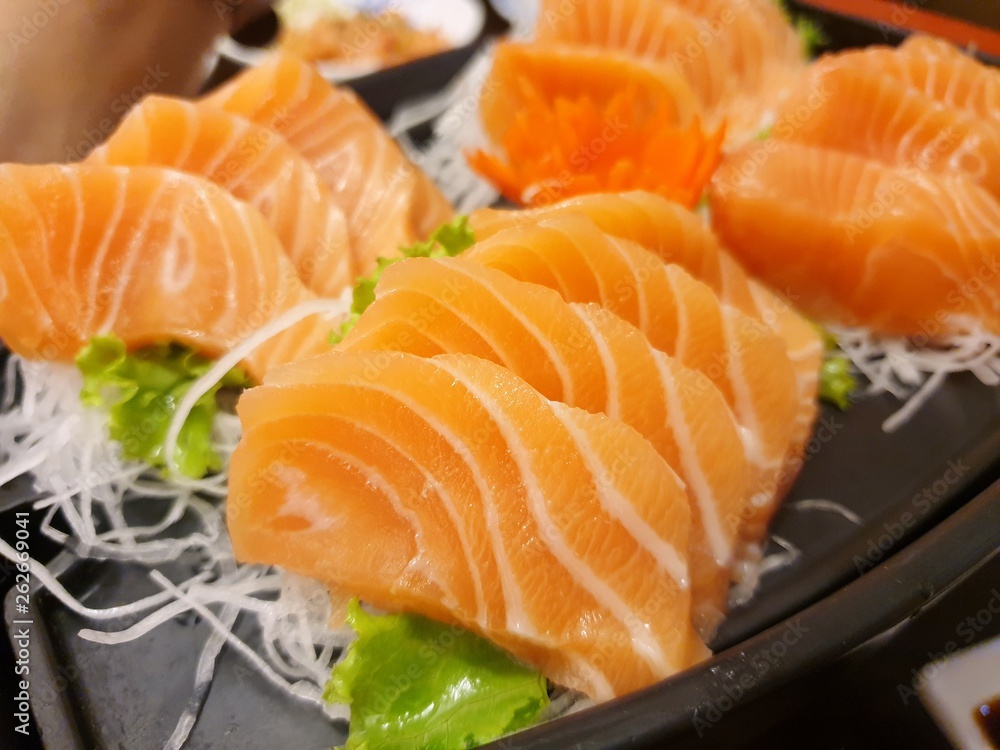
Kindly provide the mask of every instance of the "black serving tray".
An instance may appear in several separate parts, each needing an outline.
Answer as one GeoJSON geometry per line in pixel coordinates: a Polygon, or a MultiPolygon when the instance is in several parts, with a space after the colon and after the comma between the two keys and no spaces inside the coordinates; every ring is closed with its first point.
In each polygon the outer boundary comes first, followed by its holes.
{"type": "MultiPolygon", "coordinates": [[[[764,576],[754,599],[732,611],[711,645],[717,655],[700,666],[642,692],[523,732],[494,745],[498,748],[610,748],[715,747],[738,743],[746,708],[903,621],[1000,549],[1000,392],[966,375],[951,378],[907,425],[888,435],[880,425],[900,404],[890,396],[862,397],[847,414],[824,407],[804,469],[769,529],[801,552],[791,564],[764,576]],[[796,510],[797,501],[821,498],[841,504],[862,519],[857,526],[834,512],[796,510]]],[[[172,621],[137,641],[119,646],[100,646],[78,638],[79,629],[96,625],[70,612],[44,590],[32,595],[33,714],[45,750],[150,749],[161,747],[188,701],[199,651],[209,629],[195,616],[172,621]]],[[[283,697],[229,649],[223,649],[205,706],[187,748],[223,750],[321,750],[343,741],[346,727],[330,724],[316,710],[283,697]]],[[[64,568],[63,585],[90,607],[105,607],[137,599],[155,589],[141,566],[76,560],[64,553],[51,564],[64,568]]],[[[819,21],[833,48],[899,42],[900,35],[856,20],[816,11],[790,1],[788,6],[819,21]]],[[[412,82],[402,70],[372,83],[387,103],[411,91],[412,82]]],[[[33,495],[29,483],[19,482],[0,488],[0,511],[33,495]]],[[[17,735],[0,733],[0,747],[39,747],[17,735]]],[[[163,571],[179,578],[195,561],[183,560],[163,571]]],[[[236,633],[253,640],[252,626],[240,620],[236,633]]],[[[13,618],[9,595],[4,610],[8,629],[13,618]]],[[[0,674],[11,675],[12,665],[0,663],[0,674]]],[[[437,74],[451,75],[453,59],[437,74]]],[[[95,626],[121,628],[126,622],[95,626]]]]}
{"type": "MultiPolygon", "coordinates": [[[[487,11],[484,26],[478,37],[468,44],[379,70],[344,81],[342,85],[353,89],[377,116],[387,121],[394,109],[404,101],[430,95],[443,89],[466,64],[487,39],[506,31],[508,24],[483,0],[487,11]]],[[[205,90],[211,90],[242,70],[241,63],[220,56],[205,85],[205,90]]],[[[260,39],[242,40],[252,46],[263,46],[270,42],[277,30],[277,21],[272,11],[256,24],[266,27],[269,19],[273,18],[274,29],[270,32],[264,31],[260,39]]]]}
{"type": "MultiPolygon", "coordinates": [[[[639,746],[655,747],[668,735],[674,738],[696,730],[693,717],[715,705],[726,685],[755,669],[753,655],[790,631],[786,618],[817,617],[809,605],[837,616],[809,627],[809,648],[791,647],[786,657],[752,682],[755,695],[787,682],[902,620],[1000,546],[1000,490],[994,489],[971,504],[965,516],[955,514],[1000,477],[1000,389],[985,387],[969,375],[952,378],[900,431],[886,435],[879,425],[899,404],[889,396],[861,398],[847,414],[825,407],[803,471],[770,529],[800,550],[800,557],[789,566],[765,575],[754,598],[731,613],[712,645],[719,655],[696,669],[637,695],[507,739],[504,747],[568,747],[589,738],[581,747],[619,747],[613,739],[626,731],[639,746]],[[860,528],[834,512],[795,510],[796,501],[820,498],[840,503],[863,519],[860,528]],[[937,527],[945,518],[953,521],[975,513],[961,544],[937,527]],[[933,575],[925,585],[912,583],[924,568],[908,570],[916,557],[933,575]]],[[[77,637],[79,629],[96,626],[71,612],[42,590],[32,597],[36,636],[34,712],[46,750],[108,748],[158,748],[166,740],[189,698],[196,660],[209,629],[195,617],[172,621],[139,640],[120,646],[100,646],[77,637]]],[[[330,724],[315,711],[285,698],[226,649],[189,747],[244,750],[328,748],[343,739],[343,728],[330,724]]],[[[90,607],[109,607],[156,591],[142,566],[99,562],[70,563],[64,585],[90,607]]],[[[178,578],[192,561],[182,561],[164,572],[178,578]]],[[[237,631],[252,640],[254,634],[244,622],[237,631]]],[[[15,619],[8,605],[5,622],[15,619]]]]}

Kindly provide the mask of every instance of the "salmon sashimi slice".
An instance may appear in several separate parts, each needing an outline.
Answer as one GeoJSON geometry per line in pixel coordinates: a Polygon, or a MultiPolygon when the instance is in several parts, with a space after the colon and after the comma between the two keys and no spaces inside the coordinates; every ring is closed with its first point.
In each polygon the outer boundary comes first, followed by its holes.
{"type": "Polygon", "coordinates": [[[835,60],[814,66],[780,110],[773,134],[780,139],[829,148],[875,159],[895,166],[938,173],[959,172],[981,185],[995,196],[1000,196],[1000,121],[984,119],[970,112],[943,104],[898,80],[885,75],[881,68],[844,65],[835,60]],[[817,109],[812,107],[817,101],[817,91],[823,96],[817,109]]]}
{"type": "MultiPolygon", "coordinates": [[[[931,97],[950,105],[964,109],[982,118],[996,120],[1000,119],[1000,72],[988,65],[983,64],[945,40],[914,33],[896,51],[878,47],[874,54],[884,73],[900,80],[931,97]]],[[[849,62],[860,64],[860,55],[849,62]]]]}
{"type": "MultiPolygon", "coordinates": [[[[166,341],[180,343],[213,357],[222,354],[279,313],[315,297],[300,281],[272,229],[260,213],[206,180],[155,167],[57,166],[0,165],[0,336],[10,349],[25,358],[70,362],[93,336],[114,333],[132,349],[166,341]]],[[[258,381],[271,366],[328,350],[327,334],[331,325],[312,317],[297,324],[261,345],[244,363],[249,375],[258,381]]]]}
{"type": "MultiPolygon", "coordinates": [[[[605,193],[578,197],[540,208],[521,211],[480,209],[469,217],[477,239],[487,239],[505,228],[537,222],[543,218],[577,213],[585,215],[604,233],[640,244],[668,263],[677,263],[695,277],[708,285],[726,302],[748,315],[765,323],[784,340],[788,355],[795,369],[799,406],[789,460],[795,462],[808,440],[818,411],[818,380],[823,354],[823,344],[816,328],[800,316],[786,295],[776,294],[748,277],[742,268],[722,247],[713,232],[699,216],[657,195],[636,191],[622,194],[605,193]]],[[[789,480],[795,477],[796,472],[793,467],[788,473],[789,480]]]]}
{"type": "Polygon", "coordinates": [[[535,32],[535,40],[542,45],[561,44],[583,46],[616,51],[624,55],[658,61],[676,66],[688,81],[706,112],[712,112],[732,95],[738,84],[732,79],[726,57],[713,51],[703,54],[698,42],[698,34],[707,31],[707,25],[694,14],[665,2],[649,0],[599,0],[567,6],[555,0],[542,0],[535,32]],[[694,49],[699,54],[689,54],[685,48],[694,49]]]}
{"type": "MultiPolygon", "coordinates": [[[[494,144],[501,144],[513,121],[512,114],[521,111],[534,95],[545,101],[591,99],[600,109],[627,88],[633,90],[635,101],[645,105],[648,111],[635,113],[639,116],[652,114],[660,107],[666,107],[676,125],[685,125],[701,113],[701,107],[686,79],[673,66],[637,59],[612,51],[583,48],[559,44],[530,44],[502,42],[495,47],[492,67],[480,97],[480,110],[485,131],[494,144]]],[[[610,137],[617,137],[629,123],[610,123],[610,137]]],[[[578,170],[588,156],[581,153],[582,163],[566,165],[578,170]]]]}
{"type": "Polygon", "coordinates": [[[345,217],[315,170],[281,135],[241,117],[170,97],[148,96],[132,109],[109,140],[89,156],[88,163],[124,166],[161,166],[203,176],[259,209],[272,226],[306,286],[323,296],[338,296],[354,279],[345,217]]]}
{"type": "MultiPolygon", "coordinates": [[[[470,214],[470,222],[477,241],[483,241],[508,228],[534,224],[546,218],[575,214],[585,215],[604,233],[638,243],[668,262],[679,264],[693,275],[716,289],[721,291],[722,273],[720,266],[721,249],[711,230],[700,217],[677,204],[651,193],[639,191],[620,193],[601,193],[575,197],[543,207],[516,211],[488,208],[480,209],[470,214]]],[[[753,304],[745,295],[738,304],[753,304]]]]}
{"type": "Polygon", "coordinates": [[[232,458],[227,520],[238,560],[280,565],[390,611],[411,611],[465,627],[499,644],[558,683],[602,700],[638,689],[679,671],[706,653],[690,623],[687,550],[690,520],[683,483],[643,437],[618,421],[549,401],[507,369],[473,356],[448,354],[428,359],[397,352],[330,353],[271,371],[264,385],[246,392],[238,405],[244,435],[232,458]]]}
{"type": "Polygon", "coordinates": [[[366,275],[374,269],[377,257],[396,255],[398,248],[426,238],[433,230],[453,217],[453,209],[431,180],[410,162],[369,109],[349,89],[332,87],[313,67],[293,57],[276,54],[258,66],[251,67],[203,100],[203,106],[220,108],[277,131],[316,168],[347,217],[351,246],[357,271],[366,275]]]}
{"type": "Polygon", "coordinates": [[[703,374],[721,391],[743,430],[746,452],[753,470],[751,505],[740,534],[747,540],[759,539],[786,483],[783,468],[791,447],[798,404],[794,372],[783,342],[763,323],[722,302],[711,289],[677,265],[664,263],[660,258],[634,243],[606,236],[588,218],[579,215],[565,215],[501,232],[465,251],[467,258],[510,274],[520,280],[550,286],[570,302],[597,303],[641,329],[655,347],[677,358],[682,364],[703,374]]]}
{"type": "Polygon", "coordinates": [[[712,173],[720,161],[726,126],[704,127],[700,107],[684,78],[674,68],[600,50],[556,45],[500,43],[495,49],[492,69],[482,87],[480,106],[484,130],[492,141],[488,148],[466,154],[470,167],[493,183],[512,203],[540,206],[562,197],[613,190],[646,189],[693,207],[702,198],[712,173]]]}
{"type": "Polygon", "coordinates": [[[556,291],[520,281],[500,271],[460,258],[412,259],[387,267],[376,290],[376,298],[340,345],[342,351],[396,350],[426,356],[448,353],[471,354],[505,366],[548,398],[621,420],[646,437],[685,483],[691,498],[692,529],[690,547],[694,623],[701,634],[710,632],[722,617],[739,529],[750,499],[750,473],[737,424],[722,395],[710,381],[657,350],[638,329],[597,305],[568,305],[556,291]]]}
{"type": "Polygon", "coordinates": [[[858,156],[796,143],[778,143],[766,148],[760,143],[729,156],[715,177],[711,203],[713,224],[723,242],[734,251],[748,269],[774,287],[790,290],[799,306],[818,321],[863,326],[888,334],[917,335],[932,339],[977,326],[1000,333],[1000,202],[961,174],[942,175],[889,166],[858,156]]]}
{"type": "Polygon", "coordinates": [[[669,3],[681,7],[707,21],[713,29],[720,25],[733,25],[747,40],[738,52],[746,57],[748,66],[753,63],[748,57],[753,54],[763,58],[772,55],[790,65],[802,64],[804,56],[803,42],[780,5],[772,0],[665,0],[669,3]],[[756,34],[758,38],[751,38],[750,34],[756,34]]]}
{"type": "MultiPolygon", "coordinates": [[[[535,37],[542,44],[562,43],[588,46],[617,51],[639,58],[655,60],[678,67],[698,97],[708,122],[713,125],[723,118],[728,121],[731,140],[738,142],[758,131],[766,119],[768,111],[778,102],[805,64],[801,44],[789,46],[794,32],[785,21],[775,37],[776,26],[764,20],[754,4],[730,8],[726,24],[719,19],[704,17],[679,3],[656,0],[600,0],[568,6],[558,0],[543,0],[535,37]]],[[[695,10],[711,14],[712,9],[704,6],[695,10]]]]}

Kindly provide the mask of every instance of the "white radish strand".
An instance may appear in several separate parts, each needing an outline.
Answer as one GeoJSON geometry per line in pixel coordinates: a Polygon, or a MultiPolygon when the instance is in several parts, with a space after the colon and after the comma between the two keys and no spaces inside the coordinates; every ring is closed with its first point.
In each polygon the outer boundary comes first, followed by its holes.
{"type": "MultiPolygon", "coordinates": [[[[128,604],[102,609],[96,609],[85,606],[66,590],[45,565],[30,557],[25,562],[19,555],[6,541],[0,538],[0,555],[15,563],[26,562],[34,579],[43,586],[65,606],[78,615],[93,620],[111,620],[136,614],[160,605],[172,599],[169,594],[155,594],[128,604]]],[[[191,580],[199,580],[200,574],[191,580]]]]}
{"type": "MultiPolygon", "coordinates": [[[[187,706],[178,721],[172,734],[164,746],[164,750],[180,750],[186,743],[202,709],[214,676],[217,661],[226,640],[218,631],[213,631],[206,642],[200,655],[195,675],[194,687],[187,706]]],[[[231,631],[239,614],[239,609],[231,605],[224,608],[220,616],[220,622],[227,631],[231,631]]]]}
{"type": "Polygon", "coordinates": [[[751,599],[759,584],[762,577],[768,573],[791,566],[800,558],[802,552],[793,544],[781,536],[773,535],[769,538],[782,550],[762,558],[761,545],[751,545],[734,565],[733,574],[734,582],[729,593],[729,608],[741,606],[751,599]]]}
{"type": "Polygon", "coordinates": [[[863,329],[830,328],[837,337],[840,347],[869,382],[868,393],[889,393],[905,401],[900,409],[883,422],[883,431],[893,432],[908,422],[942,386],[949,375],[969,371],[986,386],[995,387],[1000,385],[1000,336],[977,330],[974,323],[968,322],[966,332],[953,335],[931,345],[920,346],[905,338],[882,336],[863,329]]]}
{"type": "Polygon", "coordinates": [[[314,684],[300,681],[290,684],[274,671],[263,659],[241,640],[232,633],[231,628],[226,626],[208,607],[193,599],[163,576],[158,570],[150,572],[150,577],[170,593],[189,605],[191,609],[199,614],[216,632],[221,633],[227,642],[271,683],[294,698],[318,705],[323,706],[322,690],[314,684]]]}
{"type": "Polygon", "coordinates": [[[265,342],[312,315],[324,314],[341,318],[349,314],[350,304],[350,295],[346,293],[337,299],[316,299],[301,303],[266,323],[219,358],[202,377],[193,382],[178,405],[170,424],[164,443],[165,462],[175,481],[180,484],[195,484],[181,478],[176,461],[176,448],[180,432],[196,403],[223,379],[225,375],[265,342]]]}
{"type": "Polygon", "coordinates": [[[864,525],[860,516],[842,504],[826,499],[804,499],[787,505],[790,510],[806,512],[809,511],[817,511],[835,513],[854,525],[859,526],[864,525]]]}

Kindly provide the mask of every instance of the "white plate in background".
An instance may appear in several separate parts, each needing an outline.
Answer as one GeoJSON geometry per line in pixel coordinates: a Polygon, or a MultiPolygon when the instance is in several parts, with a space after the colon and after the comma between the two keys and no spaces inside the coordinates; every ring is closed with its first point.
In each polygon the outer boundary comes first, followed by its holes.
{"type": "MultiPolygon", "coordinates": [[[[979,707],[1000,695],[1000,636],[924,666],[920,673],[919,691],[921,700],[955,747],[964,750],[991,750],[991,745],[986,739],[974,714],[979,707]]],[[[1000,605],[1000,596],[995,599],[1000,605]]]]}
{"type": "MultiPolygon", "coordinates": [[[[480,35],[485,22],[485,7],[480,0],[308,0],[304,3],[293,2],[292,21],[296,25],[308,26],[326,11],[324,6],[341,10],[345,9],[375,13],[385,10],[397,11],[414,29],[439,33],[446,41],[449,49],[459,48],[471,43],[480,35]]],[[[375,61],[360,61],[352,63],[330,62],[317,62],[316,67],[327,80],[341,82],[372,73],[385,67],[375,61]]],[[[218,46],[219,55],[241,65],[252,66],[260,63],[270,51],[266,48],[248,47],[227,36],[221,39],[218,46]]]]}

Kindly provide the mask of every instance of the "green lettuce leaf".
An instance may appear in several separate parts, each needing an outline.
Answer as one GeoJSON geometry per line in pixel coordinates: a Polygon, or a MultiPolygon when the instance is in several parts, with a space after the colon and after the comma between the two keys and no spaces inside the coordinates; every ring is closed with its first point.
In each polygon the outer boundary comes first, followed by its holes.
{"type": "Polygon", "coordinates": [[[796,18],[794,25],[796,31],[801,41],[804,55],[808,58],[812,58],[816,56],[820,50],[829,43],[829,39],[820,26],[812,20],[803,16],[796,18]]]}
{"type": "Polygon", "coordinates": [[[851,406],[851,395],[857,386],[850,361],[839,348],[837,340],[835,336],[824,330],[823,335],[825,347],[824,361],[821,368],[819,394],[819,398],[845,411],[851,406]]]}
{"type": "MultiPolygon", "coordinates": [[[[125,458],[141,460],[158,467],[164,466],[164,440],[176,408],[191,384],[211,367],[212,361],[178,345],[166,344],[151,346],[130,353],[121,339],[111,335],[92,338],[77,356],[76,363],[84,378],[81,399],[85,405],[109,410],[109,435],[121,444],[125,458]]],[[[179,470],[188,476],[198,478],[221,467],[221,460],[212,443],[211,432],[217,411],[216,394],[223,387],[241,387],[249,384],[241,368],[233,368],[215,388],[199,399],[180,432],[175,455],[179,470]]]]}
{"type": "Polygon", "coordinates": [[[353,327],[360,316],[375,299],[375,289],[386,267],[405,259],[416,257],[454,257],[474,244],[474,232],[468,225],[468,216],[462,215],[438,228],[431,236],[428,241],[401,248],[398,255],[390,258],[382,257],[377,258],[377,268],[370,276],[358,278],[353,293],[352,304],[349,318],[342,323],[339,329],[330,334],[330,344],[338,344],[353,327]]]}
{"type": "Polygon", "coordinates": [[[359,633],[344,659],[334,668],[323,697],[328,701],[351,704],[351,726],[345,750],[368,750],[373,747],[388,750],[453,750],[473,748],[535,723],[548,703],[546,680],[537,672],[526,667],[488,641],[459,627],[444,625],[414,614],[371,616],[354,599],[348,607],[348,623],[359,633]]]}

